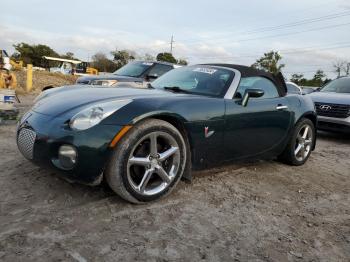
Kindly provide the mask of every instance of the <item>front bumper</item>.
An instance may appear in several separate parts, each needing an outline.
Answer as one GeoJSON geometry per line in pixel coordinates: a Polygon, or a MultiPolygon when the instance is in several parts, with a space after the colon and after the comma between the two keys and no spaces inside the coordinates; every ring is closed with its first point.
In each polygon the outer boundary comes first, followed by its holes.
{"type": "Polygon", "coordinates": [[[338,118],[322,116],[318,116],[318,124],[317,128],[320,130],[331,131],[342,132],[346,133],[350,133],[350,116],[346,118],[338,118]]]}
{"type": "Polygon", "coordinates": [[[74,131],[70,129],[67,123],[62,119],[49,116],[30,111],[23,117],[18,126],[17,133],[17,141],[19,149],[24,156],[38,165],[52,168],[67,179],[76,181],[87,184],[95,184],[96,181],[100,181],[100,178],[103,172],[111,151],[110,144],[116,134],[121,130],[122,126],[110,125],[98,125],[83,131],[74,131]],[[77,150],[77,159],[73,169],[67,170],[60,166],[57,161],[58,157],[58,148],[63,145],[71,145],[77,150]]]}

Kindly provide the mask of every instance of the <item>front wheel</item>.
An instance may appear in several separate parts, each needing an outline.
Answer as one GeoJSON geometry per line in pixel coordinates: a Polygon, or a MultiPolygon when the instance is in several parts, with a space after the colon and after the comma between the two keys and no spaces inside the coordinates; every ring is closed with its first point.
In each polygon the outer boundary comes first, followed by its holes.
{"type": "Polygon", "coordinates": [[[308,119],[304,118],[299,121],[296,125],[290,140],[280,158],[283,161],[289,164],[297,166],[302,165],[307,161],[310,155],[314,145],[315,141],[315,127],[312,121],[308,119]]]}
{"type": "Polygon", "coordinates": [[[180,132],[172,125],[165,121],[154,119],[150,119],[142,122],[134,126],[116,146],[106,170],[105,175],[107,181],[110,187],[120,196],[126,200],[133,203],[143,203],[159,199],[170,193],[180,179],[185,169],[187,159],[186,152],[186,144],[180,132]]]}

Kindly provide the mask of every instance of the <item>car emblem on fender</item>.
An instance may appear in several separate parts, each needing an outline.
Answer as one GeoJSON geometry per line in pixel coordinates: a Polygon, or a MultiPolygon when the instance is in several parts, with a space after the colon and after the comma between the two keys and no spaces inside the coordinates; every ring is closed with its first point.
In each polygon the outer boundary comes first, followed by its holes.
{"type": "Polygon", "coordinates": [[[209,131],[209,127],[205,127],[205,138],[208,138],[214,134],[214,131],[209,131]]]}
{"type": "Polygon", "coordinates": [[[320,108],[321,110],[328,111],[332,109],[332,107],[328,105],[321,105],[320,108]]]}

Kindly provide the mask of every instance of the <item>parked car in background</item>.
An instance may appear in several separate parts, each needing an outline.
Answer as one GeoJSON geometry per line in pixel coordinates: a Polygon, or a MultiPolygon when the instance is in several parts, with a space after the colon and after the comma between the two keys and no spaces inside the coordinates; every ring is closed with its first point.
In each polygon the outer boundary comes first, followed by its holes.
{"type": "Polygon", "coordinates": [[[302,87],[301,85],[302,93],[305,94],[309,94],[314,92],[320,90],[320,87],[303,86],[302,87]]]}
{"type": "Polygon", "coordinates": [[[164,74],[169,71],[175,68],[181,67],[182,66],[164,62],[137,61],[133,61],[122,67],[113,73],[109,74],[94,76],[84,76],[77,79],[76,84],[85,85],[95,85],[110,86],[114,86],[120,83],[125,83],[131,86],[142,87],[146,87],[147,83],[151,82],[164,74]]]}
{"type": "Polygon", "coordinates": [[[51,89],[51,96],[40,95],[31,110],[25,114],[19,123],[17,133],[17,143],[20,151],[27,158],[40,165],[52,167],[70,179],[94,185],[99,184],[104,178],[112,189],[123,198],[134,203],[142,203],[156,200],[170,193],[181,178],[191,179],[191,167],[196,169],[244,159],[266,159],[277,158],[291,165],[301,165],[306,162],[315,146],[316,140],[315,128],[316,114],[312,100],[308,96],[286,95],[287,90],[282,74],[275,76],[269,73],[244,66],[224,64],[208,64],[184,67],[173,70],[151,83],[148,88],[108,88],[100,87],[63,88],[51,89]]]}
{"type": "Polygon", "coordinates": [[[318,117],[318,129],[322,130],[335,131],[350,133],[350,77],[343,77],[332,81],[327,84],[317,92],[314,92],[309,95],[314,102],[317,111],[318,117]]]}
{"type": "Polygon", "coordinates": [[[309,94],[313,92],[317,91],[321,88],[316,87],[304,86],[300,86],[296,84],[293,82],[286,82],[287,88],[287,93],[290,94],[300,94],[304,95],[309,94]]]}
{"type": "Polygon", "coordinates": [[[287,93],[290,94],[302,94],[302,90],[301,87],[300,87],[296,84],[292,82],[286,82],[287,89],[287,93]]]}

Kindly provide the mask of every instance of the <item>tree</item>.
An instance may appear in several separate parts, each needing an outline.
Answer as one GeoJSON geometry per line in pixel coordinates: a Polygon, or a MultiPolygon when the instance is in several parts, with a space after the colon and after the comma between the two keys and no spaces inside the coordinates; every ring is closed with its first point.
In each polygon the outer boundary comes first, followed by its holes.
{"type": "Polygon", "coordinates": [[[279,63],[282,58],[282,57],[278,52],[274,51],[271,51],[267,53],[264,53],[264,56],[258,59],[258,60],[251,66],[255,68],[264,70],[269,72],[273,74],[276,74],[281,71],[281,69],[286,65],[284,64],[279,64],[279,63]]]}
{"type": "Polygon", "coordinates": [[[290,81],[298,85],[300,85],[301,82],[304,77],[304,75],[302,74],[292,74],[290,81]]]}
{"type": "Polygon", "coordinates": [[[188,65],[188,63],[185,59],[179,59],[177,62],[177,64],[182,65],[186,65],[184,66],[188,65]]]}
{"type": "Polygon", "coordinates": [[[333,68],[335,69],[334,72],[337,73],[337,77],[339,78],[340,77],[342,72],[344,69],[345,62],[343,61],[337,61],[333,63],[333,68]]]}
{"type": "Polygon", "coordinates": [[[323,82],[323,78],[326,78],[326,76],[324,72],[325,71],[318,69],[320,70],[317,70],[312,80],[313,82],[313,86],[318,86],[318,87],[322,86],[324,81],[323,82]]]}
{"type": "Polygon", "coordinates": [[[316,71],[316,72],[312,79],[306,79],[303,74],[293,74],[291,77],[290,81],[291,81],[301,86],[309,86],[320,87],[324,85],[329,79],[326,78],[326,75],[323,70],[320,69],[316,71]]]}
{"type": "Polygon", "coordinates": [[[65,53],[67,54],[61,55],[61,58],[75,60],[77,59],[74,57],[74,53],[70,52],[65,53]]]}
{"type": "Polygon", "coordinates": [[[100,51],[92,56],[92,66],[97,69],[101,72],[113,72],[118,69],[118,66],[112,60],[108,59],[106,55],[100,51]]]}
{"type": "Polygon", "coordinates": [[[43,61],[42,57],[44,56],[48,56],[59,57],[58,53],[56,52],[51,48],[49,46],[40,44],[36,45],[31,45],[23,42],[18,44],[13,45],[16,51],[16,52],[13,57],[17,57],[19,59],[23,60],[25,64],[29,64],[30,63],[34,65],[34,66],[45,67],[46,65],[45,61],[43,61]]]}
{"type": "Polygon", "coordinates": [[[165,62],[174,63],[174,64],[178,62],[177,61],[171,53],[163,52],[165,53],[159,53],[156,58],[158,60],[156,61],[161,61],[165,62]]]}
{"type": "Polygon", "coordinates": [[[136,53],[132,51],[124,50],[119,50],[119,52],[116,48],[116,50],[111,52],[113,59],[117,66],[119,68],[125,65],[130,62],[130,61],[135,59],[136,55],[136,53]]]}
{"type": "Polygon", "coordinates": [[[349,76],[350,74],[350,62],[347,62],[344,66],[344,72],[346,76],[349,76]]]}

